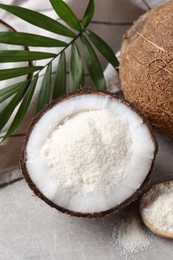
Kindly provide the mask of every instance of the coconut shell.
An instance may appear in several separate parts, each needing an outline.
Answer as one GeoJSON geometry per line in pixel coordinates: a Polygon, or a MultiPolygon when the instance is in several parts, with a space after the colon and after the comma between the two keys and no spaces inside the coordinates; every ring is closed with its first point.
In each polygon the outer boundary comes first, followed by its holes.
{"type": "MultiPolygon", "coordinates": [[[[77,212],[71,211],[60,206],[54,203],[46,197],[43,194],[37,187],[30,177],[30,175],[28,171],[26,166],[27,156],[26,149],[29,138],[32,131],[35,126],[40,119],[45,113],[56,105],[66,100],[76,96],[78,95],[93,94],[98,94],[106,96],[116,100],[118,99],[120,101],[114,94],[104,91],[102,91],[90,88],[84,88],[82,89],[69,94],[67,94],[55,100],[50,104],[35,117],[32,122],[23,141],[23,145],[21,153],[20,162],[20,166],[24,177],[26,181],[29,186],[37,196],[49,205],[54,208],[64,213],[68,214],[72,216],[92,218],[101,218],[118,210],[127,206],[131,203],[135,201],[138,197],[144,190],[149,181],[152,171],[154,164],[155,159],[158,148],[157,142],[150,125],[147,120],[144,120],[144,122],[148,127],[149,133],[150,133],[155,147],[155,151],[151,165],[150,169],[144,181],[134,194],[122,203],[117,206],[110,209],[102,212],[84,213],[77,212]]],[[[126,102],[121,100],[124,103],[137,114],[141,115],[127,103],[126,102]]]]}
{"type": "Polygon", "coordinates": [[[124,37],[121,49],[120,76],[121,84],[125,99],[134,105],[150,122],[157,131],[173,138],[173,2],[161,6],[148,12],[139,18],[127,32],[124,37]]]}

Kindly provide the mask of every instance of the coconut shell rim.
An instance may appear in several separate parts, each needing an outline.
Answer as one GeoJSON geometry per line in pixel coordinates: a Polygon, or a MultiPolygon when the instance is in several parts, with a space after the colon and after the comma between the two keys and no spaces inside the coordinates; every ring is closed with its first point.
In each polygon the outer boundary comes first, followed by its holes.
{"type": "Polygon", "coordinates": [[[153,169],[154,163],[158,149],[158,144],[153,132],[152,128],[147,120],[141,116],[141,114],[127,102],[116,97],[116,94],[107,91],[90,88],[83,88],[83,89],[72,92],[64,95],[58,98],[53,101],[48,105],[37,115],[33,119],[30,125],[24,138],[19,162],[22,173],[24,178],[28,185],[35,194],[46,203],[50,206],[56,209],[61,212],[72,216],[90,218],[101,218],[123,208],[127,207],[128,205],[137,200],[137,197],[143,192],[145,187],[148,183],[153,169]],[[109,97],[114,100],[121,102],[142,118],[144,123],[147,127],[152,139],[155,149],[151,165],[149,171],[140,187],[128,198],[120,204],[105,211],[89,213],[83,213],[69,210],[54,203],[50,200],[40,191],[36,185],[32,180],[29,174],[26,166],[26,162],[27,158],[26,151],[27,144],[31,133],[33,129],[36,124],[45,113],[56,105],[64,101],[76,96],[81,95],[85,95],[88,94],[98,94],[109,97]]]}

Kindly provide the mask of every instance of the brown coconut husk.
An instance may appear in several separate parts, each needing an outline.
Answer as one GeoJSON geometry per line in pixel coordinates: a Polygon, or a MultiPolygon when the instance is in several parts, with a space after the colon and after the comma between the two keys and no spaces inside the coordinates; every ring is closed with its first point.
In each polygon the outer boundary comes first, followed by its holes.
{"type": "Polygon", "coordinates": [[[157,131],[173,138],[173,2],[161,6],[148,12],[139,18],[125,35],[124,38],[121,49],[120,76],[121,84],[125,99],[134,105],[150,122],[157,131]]]}

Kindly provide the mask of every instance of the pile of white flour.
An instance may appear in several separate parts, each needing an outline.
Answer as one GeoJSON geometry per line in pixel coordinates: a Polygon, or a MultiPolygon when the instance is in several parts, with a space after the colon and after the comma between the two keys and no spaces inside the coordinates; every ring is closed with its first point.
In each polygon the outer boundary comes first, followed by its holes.
{"type": "Polygon", "coordinates": [[[166,183],[161,183],[153,186],[143,197],[141,201],[141,213],[144,219],[145,219],[151,224],[158,229],[163,232],[173,233],[173,182],[164,182],[166,183]]]}
{"type": "Polygon", "coordinates": [[[143,251],[146,250],[152,246],[153,240],[153,236],[151,232],[149,231],[142,225],[141,220],[137,211],[137,210],[133,209],[128,212],[127,213],[125,217],[120,218],[117,224],[113,230],[112,237],[115,244],[117,244],[120,250],[120,254],[123,255],[128,255],[138,253],[143,251]]]}
{"type": "Polygon", "coordinates": [[[98,110],[92,111],[80,112],[65,120],[52,131],[49,137],[43,145],[41,152],[43,160],[44,160],[50,170],[51,177],[60,184],[63,189],[67,189],[73,193],[90,193],[108,192],[113,186],[117,185],[125,176],[125,169],[131,159],[131,137],[128,123],[120,117],[107,110],[98,110]]]}

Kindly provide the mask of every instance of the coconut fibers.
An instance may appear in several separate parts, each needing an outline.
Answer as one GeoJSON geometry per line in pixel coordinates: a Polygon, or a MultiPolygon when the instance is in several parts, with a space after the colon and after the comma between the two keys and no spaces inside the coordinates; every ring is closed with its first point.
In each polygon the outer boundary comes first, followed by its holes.
{"type": "Polygon", "coordinates": [[[108,110],[97,110],[93,111],[87,111],[78,113],[69,118],[67,118],[53,129],[43,145],[41,151],[42,158],[49,169],[49,176],[64,189],[68,189],[72,193],[93,193],[108,192],[121,182],[126,175],[126,167],[131,159],[131,138],[129,126],[126,120],[113,113],[108,110]]]}

